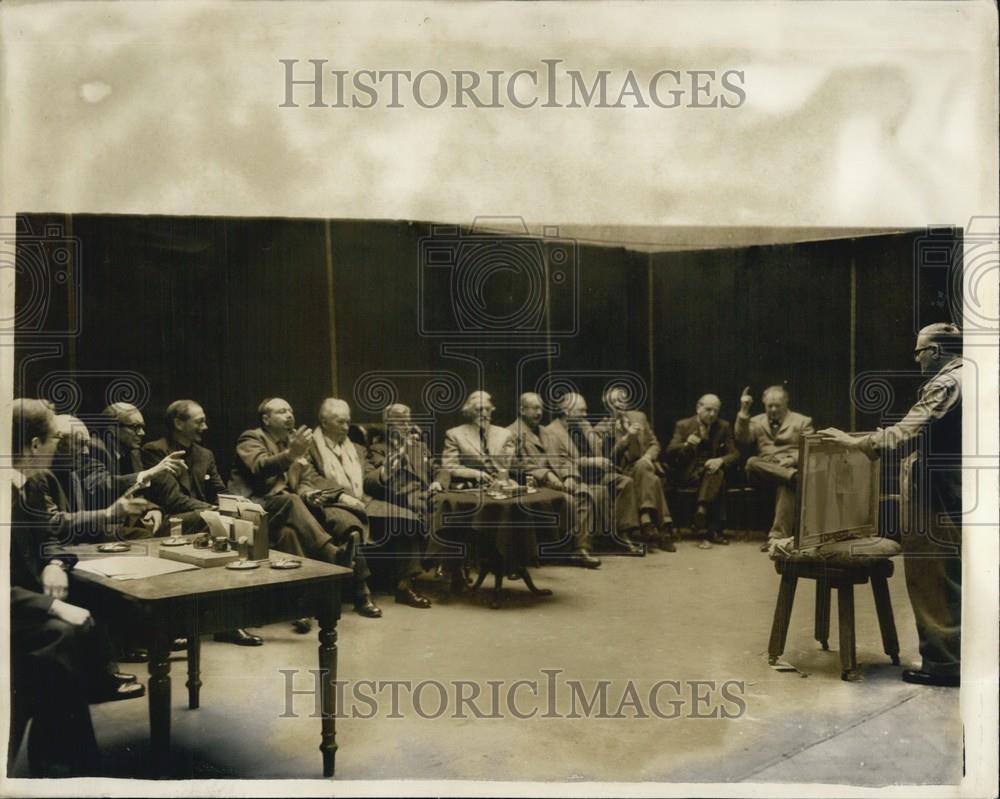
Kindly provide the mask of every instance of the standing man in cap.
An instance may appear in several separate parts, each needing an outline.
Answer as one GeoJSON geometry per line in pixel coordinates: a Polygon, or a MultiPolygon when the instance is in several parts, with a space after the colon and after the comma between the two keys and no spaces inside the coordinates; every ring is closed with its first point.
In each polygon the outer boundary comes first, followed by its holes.
{"type": "Polygon", "coordinates": [[[902,542],[907,590],[914,613],[922,661],[920,669],[903,670],[902,680],[911,684],[958,687],[961,672],[962,502],[962,334],[957,325],[939,322],[920,329],[912,356],[928,379],[920,389],[917,401],[898,423],[866,436],[853,436],[832,427],[821,431],[824,436],[848,447],[858,449],[872,457],[910,445],[917,448],[903,459],[901,483],[906,493],[908,513],[904,513],[902,542]],[[928,503],[924,529],[917,529],[916,503],[921,499],[928,503]]]}

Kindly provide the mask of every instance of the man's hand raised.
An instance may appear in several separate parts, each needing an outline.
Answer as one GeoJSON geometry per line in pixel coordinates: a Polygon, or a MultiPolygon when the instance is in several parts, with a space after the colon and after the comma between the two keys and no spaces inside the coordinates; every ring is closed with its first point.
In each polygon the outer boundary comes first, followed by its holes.
{"type": "Polygon", "coordinates": [[[307,427],[303,425],[289,434],[288,446],[288,450],[291,456],[296,459],[306,454],[312,442],[312,431],[307,427]]]}

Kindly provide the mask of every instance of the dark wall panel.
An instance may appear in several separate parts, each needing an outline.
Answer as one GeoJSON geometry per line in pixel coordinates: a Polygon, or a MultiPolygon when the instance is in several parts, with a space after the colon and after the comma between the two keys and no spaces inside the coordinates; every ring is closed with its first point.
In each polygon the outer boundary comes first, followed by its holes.
{"type": "Polygon", "coordinates": [[[658,434],[669,437],[675,420],[693,413],[697,398],[704,393],[717,393],[723,399],[722,418],[733,419],[742,387],[749,385],[755,398],[754,412],[761,412],[760,392],[769,384],[786,384],[792,396],[792,408],[812,416],[817,424],[846,426],[849,418],[850,316],[849,241],[662,254],[652,256],[654,280],[654,365],[658,434]]]}
{"type": "Polygon", "coordinates": [[[335,391],[352,403],[357,421],[373,421],[394,397],[434,424],[437,445],[445,428],[460,421],[458,409],[467,392],[481,386],[495,395],[496,421],[506,424],[516,415],[518,393],[533,389],[548,395],[573,387],[584,392],[593,414],[600,413],[601,392],[610,381],[634,387],[666,440],[676,419],[691,414],[697,397],[710,390],[722,396],[724,419],[735,416],[740,389],[749,383],[756,399],[767,384],[787,382],[795,409],[811,414],[818,425],[849,426],[851,407],[851,274],[855,268],[856,374],[896,369],[887,401],[861,399],[857,427],[879,424],[885,409],[906,410],[918,382],[912,371],[913,334],[919,325],[954,317],[956,233],[916,233],[777,246],[650,254],[550,240],[541,245],[416,222],[32,215],[32,234],[18,240],[16,390],[19,395],[47,394],[61,409],[94,415],[111,399],[132,399],[143,407],[151,436],[159,436],[161,412],[169,401],[185,395],[202,401],[212,426],[206,440],[227,469],[237,433],[256,422],[253,410],[264,396],[283,396],[291,402],[301,422],[314,424],[317,402],[335,391]],[[67,240],[79,251],[68,280],[53,254],[67,240]],[[478,263],[502,264],[477,283],[478,263]],[[545,290],[542,314],[534,304],[540,286],[545,290]],[[64,333],[79,316],[79,335],[64,333]],[[63,233],[44,233],[52,225],[63,225],[63,233]]]}

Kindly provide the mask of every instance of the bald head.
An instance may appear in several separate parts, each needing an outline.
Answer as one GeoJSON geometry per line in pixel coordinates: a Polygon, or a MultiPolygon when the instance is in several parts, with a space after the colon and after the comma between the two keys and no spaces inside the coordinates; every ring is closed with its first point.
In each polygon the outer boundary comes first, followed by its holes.
{"type": "Polygon", "coordinates": [[[55,416],[55,425],[57,430],[62,436],[57,447],[57,452],[62,455],[81,456],[89,454],[90,434],[88,429],[82,421],[76,417],[68,414],[60,414],[55,416]]]}
{"type": "Polygon", "coordinates": [[[721,408],[721,399],[716,395],[708,393],[699,398],[696,405],[696,414],[701,424],[710,427],[718,417],[719,412],[721,408]]]}

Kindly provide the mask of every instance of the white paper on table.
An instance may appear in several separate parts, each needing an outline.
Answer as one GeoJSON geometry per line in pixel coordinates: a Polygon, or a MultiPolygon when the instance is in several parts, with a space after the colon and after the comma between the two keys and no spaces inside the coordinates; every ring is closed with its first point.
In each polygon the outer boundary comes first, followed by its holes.
{"type": "Polygon", "coordinates": [[[134,579],[197,569],[198,565],[147,556],[116,556],[114,557],[100,558],[78,562],[74,569],[116,579],[134,579]]]}

